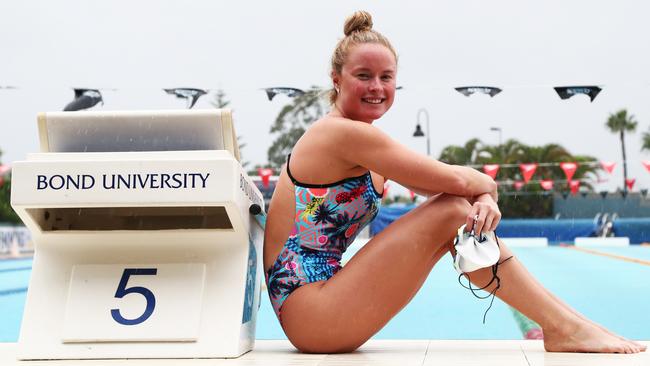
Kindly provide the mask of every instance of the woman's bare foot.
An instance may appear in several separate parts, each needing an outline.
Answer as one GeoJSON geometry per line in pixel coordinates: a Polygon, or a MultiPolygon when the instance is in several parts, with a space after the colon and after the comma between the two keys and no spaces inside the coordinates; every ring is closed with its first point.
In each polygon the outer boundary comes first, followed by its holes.
{"type": "Polygon", "coordinates": [[[547,352],[574,352],[597,353],[637,353],[643,350],[632,342],[622,339],[591,323],[578,318],[574,318],[570,324],[566,324],[561,328],[553,330],[548,329],[544,329],[544,346],[547,352]]]}

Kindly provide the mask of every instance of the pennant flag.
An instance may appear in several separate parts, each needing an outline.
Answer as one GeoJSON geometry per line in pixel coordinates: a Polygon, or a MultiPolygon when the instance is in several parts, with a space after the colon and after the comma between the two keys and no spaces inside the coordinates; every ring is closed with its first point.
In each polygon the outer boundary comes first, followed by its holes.
{"type": "Polygon", "coordinates": [[[415,202],[416,198],[415,192],[410,190],[409,191],[409,192],[412,202],[415,202]]]}
{"type": "Polygon", "coordinates": [[[571,162],[563,162],[559,164],[561,168],[564,172],[568,181],[570,181],[572,178],[577,169],[578,165],[577,163],[571,162]]]}
{"type": "Polygon", "coordinates": [[[553,180],[541,180],[540,183],[541,187],[546,191],[554,189],[553,188],[554,184],[553,180]]]}
{"type": "Polygon", "coordinates": [[[174,95],[178,98],[187,99],[187,108],[191,109],[202,95],[208,94],[206,90],[191,88],[171,88],[169,89],[163,89],[167,94],[174,95]]]}
{"type": "Polygon", "coordinates": [[[269,186],[270,178],[273,174],[273,170],[269,168],[258,168],[258,175],[261,177],[263,186],[264,188],[268,188],[269,186]]]}
{"type": "Polygon", "coordinates": [[[580,94],[584,94],[589,96],[591,103],[593,101],[602,89],[597,86],[569,86],[565,87],[553,87],[561,99],[566,99],[570,98],[575,95],[580,94]]]}
{"type": "Polygon", "coordinates": [[[471,95],[475,93],[482,93],[493,97],[498,94],[503,90],[495,87],[481,86],[466,86],[464,87],[456,87],[455,90],[464,95],[469,97],[471,95]]]}
{"type": "Polygon", "coordinates": [[[569,183],[571,194],[573,195],[577,194],[578,190],[579,190],[580,182],[579,180],[570,180],[569,183]]]}
{"type": "Polygon", "coordinates": [[[64,107],[63,111],[76,111],[88,109],[100,103],[104,104],[102,96],[98,89],[87,89],[75,88],[74,91],[75,96],[73,100],[64,107]]]}
{"type": "Polygon", "coordinates": [[[650,172],[650,161],[644,160],[646,161],[642,161],[643,166],[650,172]]]}
{"type": "MultiPolygon", "coordinates": [[[[615,162],[602,161],[600,162],[602,167],[602,168],[610,174],[611,174],[616,164],[615,162]]],[[[648,162],[649,163],[650,165],[650,162],[648,162]]]]}
{"type": "Polygon", "coordinates": [[[528,164],[520,164],[520,169],[525,183],[527,183],[531,179],[535,172],[537,167],[537,163],[530,163],[528,164]]]}
{"type": "Polygon", "coordinates": [[[271,101],[276,95],[280,94],[284,94],[288,97],[296,97],[305,94],[303,90],[295,88],[287,87],[272,87],[264,89],[267,95],[269,101],[271,101]]]}
{"type": "Polygon", "coordinates": [[[513,185],[514,185],[514,187],[517,191],[521,190],[524,185],[524,182],[520,181],[515,181],[513,185]]]}
{"type": "Polygon", "coordinates": [[[603,200],[604,199],[607,197],[608,193],[608,191],[601,191],[599,192],[603,200]]]}
{"type": "Polygon", "coordinates": [[[483,170],[485,174],[489,175],[492,179],[496,179],[496,176],[499,170],[500,166],[499,164],[486,164],[484,165],[483,166],[483,170]]]}
{"type": "Polygon", "coordinates": [[[648,191],[648,189],[641,189],[640,192],[644,199],[645,198],[646,198],[648,191]]]}
{"type": "Polygon", "coordinates": [[[636,180],[635,178],[629,178],[625,180],[626,185],[629,190],[632,190],[636,180]]]}

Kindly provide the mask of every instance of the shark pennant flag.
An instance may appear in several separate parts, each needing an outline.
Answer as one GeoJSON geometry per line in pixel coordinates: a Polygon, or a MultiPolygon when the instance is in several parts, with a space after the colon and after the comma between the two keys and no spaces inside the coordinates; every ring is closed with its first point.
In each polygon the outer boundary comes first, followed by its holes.
{"type": "Polygon", "coordinates": [[[63,111],[78,111],[87,109],[91,108],[101,102],[103,106],[104,102],[102,96],[98,89],[94,89],[74,88],[74,99],[64,107],[63,111]]]}
{"type": "Polygon", "coordinates": [[[520,164],[520,169],[525,183],[528,183],[534,174],[538,165],[537,163],[530,163],[526,164],[520,164]]]}
{"type": "Polygon", "coordinates": [[[625,183],[628,189],[631,190],[632,190],[634,185],[636,181],[636,179],[634,178],[627,178],[625,181],[625,183]]]}
{"type": "MultiPolygon", "coordinates": [[[[603,169],[606,171],[610,174],[612,173],[614,168],[615,168],[616,163],[615,162],[601,161],[600,163],[603,169]]],[[[650,164],[650,162],[647,163],[650,164]]]]}
{"type": "Polygon", "coordinates": [[[566,176],[567,180],[571,180],[578,167],[578,164],[573,162],[561,162],[560,165],[561,168],[564,172],[566,176]]]}
{"type": "Polygon", "coordinates": [[[269,101],[272,101],[275,96],[279,94],[284,94],[288,97],[296,97],[305,94],[303,90],[295,88],[287,87],[271,87],[263,89],[267,95],[269,101]]]}
{"type": "Polygon", "coordinates": [[[493,97],[500,93],[502,89],[496,87],[482,86],[466,86],[462,87],[456,87],[455,90],[464,95],[468,97],[475,93],[480,93],[490,95],[488,96],[493,97]]]}
{"type": "Polygon", "coordinates": [[[201,96],[207,94],[207,90],[192,88],[171,88],[167,89],[163,89],[167,94],[174,95],[178,98],[187,99],[187,108],[190,109],[192,108],[201,96]]]}
{"type": "Polygon", "coordinates": [[[498,164],[485,164],[484,166],[483,164],[483,169],[484,173],[491,177],[493,179],[495,179],[500,167],[500,165],[498,164]]]}
{"type": "Polygon", "coordinates": [[[561,99],[567,99],[577,94],[584,94],[589,96],[591,103],[593,101],[602,89],[597,86],[568,86],[564,87],[553,87],[561,99]]]}

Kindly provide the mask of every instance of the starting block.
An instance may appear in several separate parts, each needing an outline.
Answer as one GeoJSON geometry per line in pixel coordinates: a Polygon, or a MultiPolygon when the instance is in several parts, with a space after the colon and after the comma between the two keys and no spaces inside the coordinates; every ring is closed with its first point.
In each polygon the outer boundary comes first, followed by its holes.
{"type": "Polygon", "coordinates": [[[260,303],[263,229],[251,212],[263,214],[263,197],[240,165],[238,147],[230,110],[162,111],[80,112],[42,113],[38,118],[41,150],[13,166],[12,205],[32,234],[35,250],[32,272],[18,344],[18,359],[191,358],[214,358],[237,357],[253,348],[255,336],[256,315],[260,303]]]}

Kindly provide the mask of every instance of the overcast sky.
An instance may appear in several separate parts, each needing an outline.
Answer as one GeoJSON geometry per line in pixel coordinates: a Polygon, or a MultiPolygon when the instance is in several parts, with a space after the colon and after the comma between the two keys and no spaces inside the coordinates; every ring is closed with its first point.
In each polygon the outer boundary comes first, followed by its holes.
{"type": "MultiPolygon", "coordinates": [[[[426,152],[426,139],[412,137],[418,109],[425,108],[430,115],[432,154],[437,156],[445,144],[461,144],[475,136],[488,143],[498,143],[498,135],[488,129],[493,125],[503,129],[503,139],[516,138],[528,144],[560,143],[574,153],[619,162],[609,182],[596,189],[613,188],[622,181],[620,140],[604,128],[608,114],[625,107],[639,120],[637,132],[627,137],[629,176],[637,179],[636,189],[650,187],[650,174],[641,166],[641,160],[650,160],[650,152],[640,152],[641,134],[650,128],[650,24],[647,20],[650,4],[642,1],[360,1],[151,1],[0,1],[0,86],[18,86],[15,90],[0,89],[0,146],[3,164],[24,159],[27,153],[38,151],[36,112],[61,110],[72,98],[72,87],[115,88],[104,92],[105,105],[96,108],[106,110],[185,108],[185,102],[167,95],[160,89],[174,87],[223,88],[235,112],[236,130],[247,144],[242,154],[253,164],[264,163],[271,140],[268,131],[280,108],[290,100],[280,95],[270,103],[260,88],[275,86],[306,88],[312,85],[330,86],[328,64],[334,45],[341,36],[344,18],[358,8],[370,11],[374,18],[375,28],[389,37],[399,54],[398,85],[402,85],[392,109],[376,125],[416,151],[426,152]],[[585,95],[561,101],[551,86],[600,84],[604,89],[592,104],[585,95]],[[452,89],[464,85],[490,85],[504,88],[495,98],[479,94],[468,98],[452,89]]],[[[205,96],[194,108],[211,107],[205,96]]]]}

